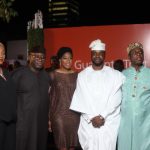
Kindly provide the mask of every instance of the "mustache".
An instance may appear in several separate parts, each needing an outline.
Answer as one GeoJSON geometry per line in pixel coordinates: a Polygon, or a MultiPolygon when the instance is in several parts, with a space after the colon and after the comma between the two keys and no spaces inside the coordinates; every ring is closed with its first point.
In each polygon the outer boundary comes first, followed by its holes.
{"type": "Polygon", "coordinates": [[[100,66],[105,63],[103,62],[105,61],[101,61],[97,63],[94,61],[91,62],[96,66],[100,66]]]}

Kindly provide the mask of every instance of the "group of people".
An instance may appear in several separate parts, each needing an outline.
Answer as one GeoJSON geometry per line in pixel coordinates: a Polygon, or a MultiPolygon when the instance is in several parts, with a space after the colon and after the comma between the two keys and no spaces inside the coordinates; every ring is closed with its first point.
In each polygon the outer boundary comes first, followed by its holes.
{"type": "Polygon", "coordinates": [[[89,48],[91,51],[91,58],[92,64],[79,73],[73,70],[72,67],[73,52],[71,48],[67,47],[62,47],[58,50],[57,55],[59,63],[56,68],[50,69],[47,73],[44,68],[45,54],[45,49],[39,46],[33,47],[29,52],[29,62],[27,66],[21,67],[10,74],[1,67],[5,57],[5,46],[0,42],[0,93],[1,97],[0,102],[0,150],[46,150],[48,130],[53,133],[56,147],[60,150],[74,150],[81,145],[83,150],[116,150],[116,143],[118,143],[118,150],[150,150],[150,121],[149,123],[150,113],[149,109],[150,101],[150,69],[143,66],[144,54],[143,45],[137,42],[129,44],[127,48],[127,53],[131,63],[131,67],[121,70],[112,68],[105,65],[106,45],[99,39],[90,42],[89,48]]]}

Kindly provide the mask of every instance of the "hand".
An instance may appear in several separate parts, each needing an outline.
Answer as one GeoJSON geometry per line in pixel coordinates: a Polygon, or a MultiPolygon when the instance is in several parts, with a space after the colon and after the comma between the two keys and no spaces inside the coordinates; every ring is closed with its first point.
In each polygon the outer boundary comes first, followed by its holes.
{"type": "Polygon", "coordinates": [[[49,119],[48,124],[48,131],[51,132],[52,132],[51,125],[51,121],[49,119]]]}
{"type": "Polygon", "coordinates": [[[97,116],[93,118],[92,117],[92,121],[91,119],[92,124],[95,128],[99,128],[104,125],[105,121],[105,119],[101,116],[97,116]]]}

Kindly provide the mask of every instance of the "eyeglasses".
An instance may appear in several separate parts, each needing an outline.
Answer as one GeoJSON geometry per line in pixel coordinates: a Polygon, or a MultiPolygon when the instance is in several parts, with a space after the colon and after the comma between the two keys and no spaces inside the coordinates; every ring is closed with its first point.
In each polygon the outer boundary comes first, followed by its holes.
{"type": "Polygon", "coordinates": [[[44,55],[40,55],[32,54],[31,55],[34,59],[41,60],[45,60],[45,56],[44,55]]]}

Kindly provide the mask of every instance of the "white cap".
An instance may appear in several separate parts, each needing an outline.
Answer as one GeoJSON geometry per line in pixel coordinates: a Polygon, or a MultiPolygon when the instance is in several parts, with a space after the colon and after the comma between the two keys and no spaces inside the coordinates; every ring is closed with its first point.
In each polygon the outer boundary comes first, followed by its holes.
{"type": "Polygon", "coordinates": [[[102,40],[98,39],[93,41],[92,41],[90,45],[89,46],[90,49],[93,50],[105,51],[105,44],[100,41],[102,40]]]}

